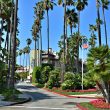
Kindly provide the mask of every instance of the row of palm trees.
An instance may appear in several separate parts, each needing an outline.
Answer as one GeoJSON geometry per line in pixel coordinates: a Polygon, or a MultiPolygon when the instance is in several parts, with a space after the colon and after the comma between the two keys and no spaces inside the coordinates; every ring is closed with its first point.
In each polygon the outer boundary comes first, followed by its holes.
{"type": "Polygon", "coordinates": [[[18,46],[20,42],[19,41],[16,36],[19,32],[17,28],[19,20],[17,16],[18,6],[18,0],[1,0],[0,3],[0,21],[1,25],[0,30],[0,44],[1,56],[0,61],[1,59],[3,63],[4,61],[8,66],[7,79],[6,77],[7,81],[7,87],[10,88],[14,88],[14,84],[15,80],[14,78],[15,74],[16,60],[16,56],[17,44],[18,46]],[[5,46],[3,46],[3,41],[5,41],[5,46]],[[5,54],[6,53],[4,56],[3,50],[5,50],[5,54]],[[6,37],[5,35],[6,32],[6,37]]]}
{"type": "Polygon", "coordinates": [[[32,42],[33,41],[29,38],[26,40],[27,46],[22,49],[19,50],[18,53],[20,57],[20,68],[21,67],[23,66],[24,68],[26,65],[26,72],[27,70],[27,65],[29,65],[29,71],[30,69],[30,49],[31,51],[30,46],[32,42]],[[22,59],[22,54],[24,56],[23,59],[23,60],[22,59]],[[22,61],[24,61],[22,63],[21,61],[22,61]],[[26,62],[25,63],[25,61],[26,61],[26,62]],[[28,61],[29,61],[29,62],[28,63],[28,61]]]}
{"type": "MultiPolygon", "coordinates": [[[[79,59],[79,50],[80,32],[80,17],[81,11],[83,11],[88,4],[88,0],[58,0],[58,5],[62,5],[64,9],[64,23],[63,30],[64,28],[63,37],[63,60],[62,65],[63,63],[63,68],[62,77],[65,71],[65,65],[67,60],[68,52],[68,44],[69,46],[67,39],[68,32],[67,28],[69,25],[71,32],[71,36],[73,33],[73,28],[76,28],[77,26],[78,36],[79,36],[77,40],[76,39],[77,45],[77,58],[76,62],[77,74],[79,71],[79,63],[78,65],[79,59]]],[[[49,55],[49,10],[53,10],[53,7],[57,5],[56,0],[55,2],[50,0],[41,0],[40,2],[36,3],[36,7],[34,9],[35,15],[35,19],[34,23],[32,27],[32,35],[34,39],[35,43],[35,51],[36,49],[36,43],[40,38],[41,51],[42,49],[42,37],[41,33],[42,25],[42,21],[44,17],[45,12],[47,16],[47,31],[48,53],[49,55]]],[[[101,24],[100,11],[100,7],[102,7],[103,17],[104,26],[105,30],[105,35],[106,45],[108,45],[107,40],[107,33],[106,24],[105,13],[105,9],[108,9],[109,1],[107,0],[96,0],[97,16],[96,22],[96,26],[98,34],[99,41],[99,45],[101,45],[101,37],[102,39],[101,32],[101,24]]],[[[36,60],[36,50],[35,52],[35,62],[36,60]]],[[[36,65],[36,64],[37,63],[33,64],[36,65]]],[[[41,52],[40,54],[42,55],[41,52]]],[[[41,60],[41,57],[40,58],[41,60]]]]}

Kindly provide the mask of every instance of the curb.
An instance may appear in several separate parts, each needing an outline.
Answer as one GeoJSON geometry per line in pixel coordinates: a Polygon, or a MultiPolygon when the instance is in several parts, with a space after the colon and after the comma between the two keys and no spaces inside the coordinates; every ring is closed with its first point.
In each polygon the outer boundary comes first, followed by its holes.
{"type": "Polygon", "coordinates": [[[84,107],[79,104],[76,104],[77,107],[81,110],[88,110],[88,109],[84,107]]]}
{"type": "Polygon", "coordinates": [[[69,98],[81,98],[94,99],[104,99],[102,98],[90,97],[80,96],[82,97],[78,96],[71,96],[58,93],[44,88],[40,88],[49,92],[51,92],[55,94],[57,94],[61,96],[65,96],[69,98]]]}
{"type": "Polygon", "coordinates": [[[25,100],[20,102],[16,102],[9,105],[5,105],[8,106],[14,105],[21,104],[31,101],[31,98],[29,98],[25,100]]]}

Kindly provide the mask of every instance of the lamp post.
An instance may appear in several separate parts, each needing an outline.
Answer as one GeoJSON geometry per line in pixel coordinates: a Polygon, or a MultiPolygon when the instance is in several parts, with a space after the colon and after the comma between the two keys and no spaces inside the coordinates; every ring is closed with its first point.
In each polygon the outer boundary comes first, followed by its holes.
{"type": "Polygon", "coordinates": [[[83,91],[83,37],[82,39],[82,81],[81,86],[83,91]]]}
{"type": "Polygon", "coordinates": [[[82,89],[83,91],[83,83],[84,71],[84,64],[83,66],[84,62],[83,53],[84,49],[87,49],[88,47],[87,40],[85,36],[83,37],[82,38],[82,84],[81,82],[82,89]],[[85,40],[85,41],[84,42],[84,40],[85,40]]]}

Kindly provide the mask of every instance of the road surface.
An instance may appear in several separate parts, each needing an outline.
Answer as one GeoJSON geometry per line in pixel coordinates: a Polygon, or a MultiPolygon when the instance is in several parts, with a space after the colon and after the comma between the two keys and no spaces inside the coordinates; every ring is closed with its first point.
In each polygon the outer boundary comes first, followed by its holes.
{"type": "Polygon", "coordinates": [[[23,83],[19,83],[18,85],[17,83],[17,88],[23,92],[29,95],[32,99],[32,100],[33,101],[22,104],[14,105],[15,106],[0,107],[0,110],[80,110],[76,107],[76,103],[85,102],[87,102],[93,99],[77,98],[68,98],[64,96],[59,96],[61,95],[54,94],[50,92],[44,91],[46,90],[40,89],[35,87],[30,84],[23,83]]]}

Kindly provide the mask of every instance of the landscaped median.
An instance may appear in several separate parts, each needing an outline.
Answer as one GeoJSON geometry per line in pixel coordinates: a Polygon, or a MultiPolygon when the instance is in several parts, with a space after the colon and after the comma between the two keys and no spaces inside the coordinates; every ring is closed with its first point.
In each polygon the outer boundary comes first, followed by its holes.
{"type": "Polygon", "coordinates": [[[13,90],[15,91],[6,89],[5,88],[4,93],[3,91],[0,95],[0,106],[7,106],[11,105],[20,104],[30,101],[31,99],[28,95],[21,92],[17,90],[13,90]]]}

